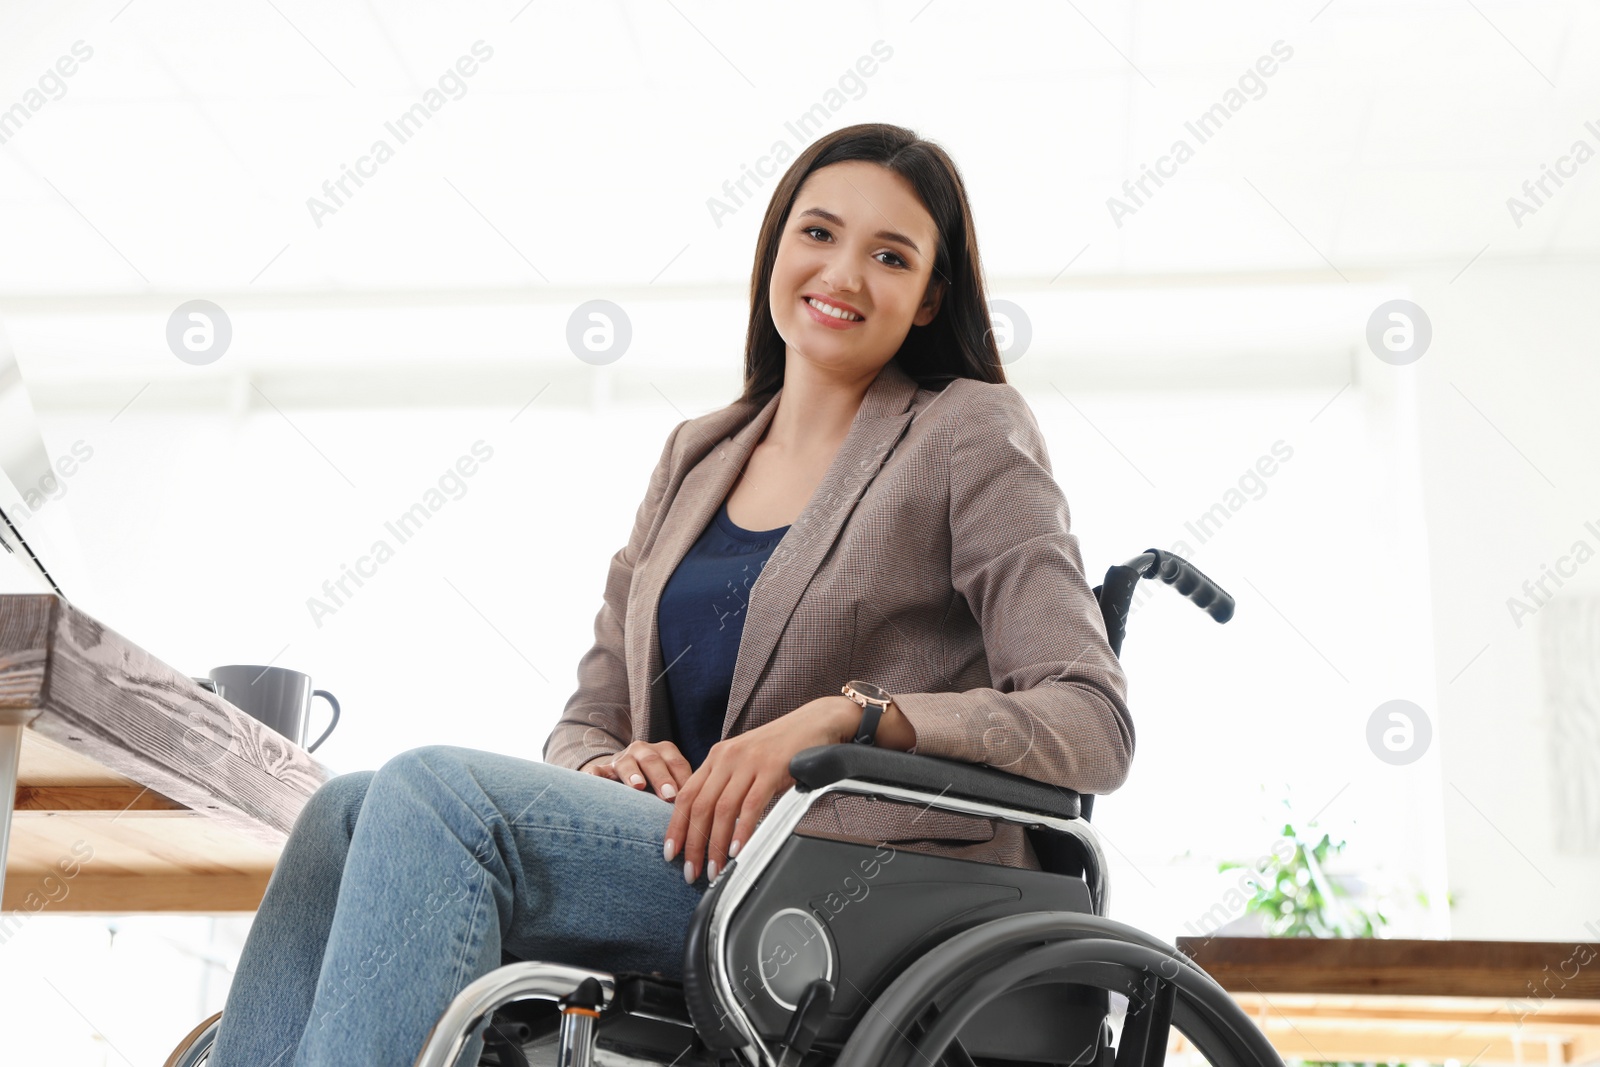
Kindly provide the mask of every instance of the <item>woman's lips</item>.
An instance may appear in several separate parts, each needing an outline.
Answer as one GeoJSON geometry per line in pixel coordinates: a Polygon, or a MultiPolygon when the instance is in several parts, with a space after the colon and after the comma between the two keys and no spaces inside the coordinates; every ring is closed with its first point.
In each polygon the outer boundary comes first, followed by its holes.
{"type": "Polygon", "coordinates": [[[812,305],[808,299],[802,297],[801,301],[805,309],[814,320],[827,327],[838,330],[842,330],[863,325],[865,320],[849,320],[835,317],[820,311],[812,305]]]}

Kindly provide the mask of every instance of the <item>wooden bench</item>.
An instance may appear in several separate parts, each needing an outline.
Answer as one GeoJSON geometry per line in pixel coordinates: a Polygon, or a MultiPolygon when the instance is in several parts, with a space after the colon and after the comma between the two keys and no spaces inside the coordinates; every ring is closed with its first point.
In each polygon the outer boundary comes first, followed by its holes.
{"type": "Polygon", "coordinates": [[[1236,998],[1282,1055],[1333,1061],[1457,1060],[1461,1065],[1499,1063],[1573,1065],[1600,1062],[1600,944],[1574,942],[1216,937],[1180,937],[1175,944],[1236,998]]]}

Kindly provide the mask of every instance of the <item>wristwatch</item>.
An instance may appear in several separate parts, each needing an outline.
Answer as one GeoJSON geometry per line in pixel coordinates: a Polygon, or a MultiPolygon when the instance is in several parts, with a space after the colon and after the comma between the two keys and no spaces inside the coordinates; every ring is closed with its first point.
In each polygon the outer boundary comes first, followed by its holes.
{"type": "Polygon", "coordinates": [[[842,687],[841,692],[863,708],[863,715],[853,743],[873,745],[880,720],[892,699],[886,691],[872,683],[853,679],[842,687]]]}

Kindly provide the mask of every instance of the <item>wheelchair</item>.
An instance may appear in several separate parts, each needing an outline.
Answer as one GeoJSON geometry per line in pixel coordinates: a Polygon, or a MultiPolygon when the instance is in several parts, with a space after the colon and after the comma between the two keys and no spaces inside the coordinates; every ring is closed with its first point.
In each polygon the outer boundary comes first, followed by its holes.
{"type": "MultiPolygon", "coordinates": [[[[1284,1067],[1281,1058],[1243,1010],[1195,963],[1166,942],[1108,918],[1105,856],[1089,823],[1094,798],[980,765],[854,744],[805,749],[789,765],[795,783],[700,900],[685,936],[682,979],[513,959],[462,989],[435,1024],[415,1067],[455,1067],[474,1035],[484,1038],[479,1067],[642,1065],[661,1067],[988,1067],[1158,1067],[1166,1060],[1170,1030],[1176,1029],[1212,1067],[1284,1067]],[[1043,869],[1038,871],[792,833],[811,805],[830,792],[856,793],[1022,824],[1043,869]]],[[[1119,655],[1135,586],[1140,579],[1160,578],[1223,623],[1234,613],[1232,598],[1181,556],[1153,549],[1109,570],[1095,593],[1113,652],[1119,655]]],[[[170,1056],[165,1067],[192,1067],[205,1061],[220,1021],[220,1012],[194,1029],[170,1056]]]]}

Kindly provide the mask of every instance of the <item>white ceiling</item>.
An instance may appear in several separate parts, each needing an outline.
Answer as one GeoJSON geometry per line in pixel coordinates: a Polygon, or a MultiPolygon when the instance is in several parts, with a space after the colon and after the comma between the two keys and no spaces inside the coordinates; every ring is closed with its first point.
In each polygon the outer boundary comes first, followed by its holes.
{"type": "Polygon", "coordinates": [[[893,52],[831,118],[829,128],[877,119],[908,125],[947,146],[968,180],[990,279],[1032,283],[1121,276],[1295,270],[1325,274],[1508,258],[1593,256],[1600,244],[1599,160],[1585,166],[1519,229],[1504,202],[1582,138],[1600,144],[1600,7],[1576,2],[1313,0],[1303,3],[960,3],[754,5],[671,0],[601,3],[388,4],[258,0],[235,5],[114,0],[89,4],[9,4],[0,10],[0,108],[10,108],[80,39],[94,54],[0,149],[0,308],[22,315],[38,297],[366,290],[557,289],[611,284],[708,286],[735,293],[747,280],[755,228],[771,179],[719,229],[705,203],[777,142],[800,143],[785,123],[819,102],[878,40],[893,52]],[[1105,201],[1186,133],[1185,124],[1219,100],[1279,40],[1294,53],[1141,210],[1115,226],[1105,201]],[[481,39],[494,55],[319,229],[305,202],[358,157],[403,112],[481,39]]]}

